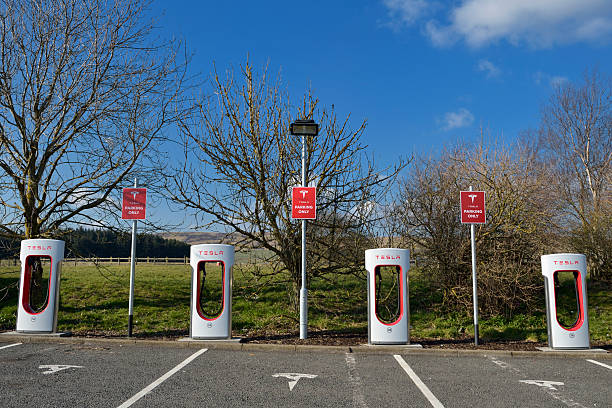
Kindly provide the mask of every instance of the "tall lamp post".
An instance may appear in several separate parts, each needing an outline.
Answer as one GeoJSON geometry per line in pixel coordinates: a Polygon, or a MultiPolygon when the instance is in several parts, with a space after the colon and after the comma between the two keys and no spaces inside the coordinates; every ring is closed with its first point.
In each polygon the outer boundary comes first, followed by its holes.
{"type": "MultiPolygon", "coordinates": [[[[306,274],[306,220],[302,218],[302,254],[301,277],[300,302],[300,339],[307,339],[308,316],[307,301],[306,274]]],[[[302,187],[306,187],[306,173],[305,136],[318,136],[319,126],[314,120],[297,120],[290,124],[290,135],[301,136],[302,144],[302,187]]]]}

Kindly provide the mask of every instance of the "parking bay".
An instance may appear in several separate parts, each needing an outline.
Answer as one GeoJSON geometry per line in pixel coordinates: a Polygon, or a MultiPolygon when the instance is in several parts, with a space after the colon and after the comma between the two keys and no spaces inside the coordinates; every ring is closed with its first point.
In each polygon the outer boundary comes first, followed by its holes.
{"type": "Polygon", "coordinates": [[[515,358],[478,353],[468,356],[451,357],[437,354],[377,354],[265,351],[234,351],[214,349],[205,351],[183,347],[106,343],[31,343],[15,345],[0,342],[0,405],[4,407],[40,406],[137,407],[153,406],[182,407],[209,405],[222,407],[247,406],[377,407],[381,406],[424,407],[431,406],[460,407],[464,406],[509,407],[612,406],[610,360],[602,360],[604,365],[597,365],[582,358],[533,357],[515,358]]]}

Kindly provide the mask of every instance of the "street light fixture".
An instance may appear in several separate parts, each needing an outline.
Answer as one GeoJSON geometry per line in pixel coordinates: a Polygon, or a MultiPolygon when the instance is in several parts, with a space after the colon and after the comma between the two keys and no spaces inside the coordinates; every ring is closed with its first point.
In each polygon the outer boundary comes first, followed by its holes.
{"type": "Polygon", "coordinates": [[[290,124],[290,135],[309,136],[318,136],[319,126],[314,120],[310,119],[311,120],[297,120],[290,124]]]}
{"type": "MultiPolygon", "coordinates": [[[[301,277],[300,302],[300,339],[306,339],[307,335],[308,317],[306,279],[306,220],[302,218],[302,254],[301,277]]],[[[302,187],[306,187],[306,175],[305,168],[306,164],[305,147],[305,136],[317,136],[319,131],[319,126],[313,119],[308,120],[297,120],[290,124],[290,134],[293,135],[301,136],[302,140],[302,187]]]]}

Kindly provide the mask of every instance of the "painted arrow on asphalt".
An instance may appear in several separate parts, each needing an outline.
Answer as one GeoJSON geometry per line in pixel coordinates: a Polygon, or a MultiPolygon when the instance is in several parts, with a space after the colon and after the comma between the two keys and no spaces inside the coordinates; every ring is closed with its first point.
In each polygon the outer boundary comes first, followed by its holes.
{"type": "Polygon", "coordinates": [[[292,391],[295,386],[300,379],[303,378],[307,378],[312,379],[317,377],[317,375],[310,374],[292,373],[278,373],[271,376],[276,377],[274,378],[283,377],[292,380],[288,382],[288,383],[290,391],[292,391]]]}
{"type": "Polygon", "coordinates": [[[42,369],[46,369],[49,371],[45,371],[41,373],[43,374],[50,374],[57,373],[57,372],[71,368],[83,368],[83,366],[69,365],[41,365],[37,368],[42,369]]]}

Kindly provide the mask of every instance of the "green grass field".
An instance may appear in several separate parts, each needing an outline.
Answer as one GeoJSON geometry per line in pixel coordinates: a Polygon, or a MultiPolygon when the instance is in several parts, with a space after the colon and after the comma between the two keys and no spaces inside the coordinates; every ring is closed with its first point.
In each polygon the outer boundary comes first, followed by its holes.
{"type": "MultiPolygon", "coordinates": [[[[71,331],[76,334],[126,335],[127,327],[129,280],[129,264],[101,266],[64,264],[61,277],[61,297],[58,320],[58,331],[71,331]]],[[[165,265],[139,264],[136,270],[134,316],[134,332],[136,336],[177,337],[187,335],[189,330],[190,288],[190,267],[186,265],[165,265]]],[[[233,329],[236,336],[251,336],[277,334],[298,334],[299,315],[290,301],[291,286],[277,278],[257,278],[237,267],[234,272],[233,295],[233,329]]],[[[367,333],[367,310],[366,281],[352,277],[340,277],[332,280],[315,279],[309,287],[309,330],[367,333]]],[[[463,313],[444,314],[436,304],[434,297],[416,270],[410,270],[411,339],[461,339],[473,335],[471,309],[463,313]]],[[[510,319],[495,317],[481,320],[481,337],[485,340],[520,340],[546,342],[546,320],[543,298],[541,308],[529,315],[519,314],[510,319]]],[[[612,344],[610,329],[612,320],[612,295],[607,288],[593,287],[588,291],[591,341],[594,345],[612,344]]],[[[19,267],[0,267],[0,288],[9,288],[0,293],[0,330],[15,330],[19,267]]]]}

